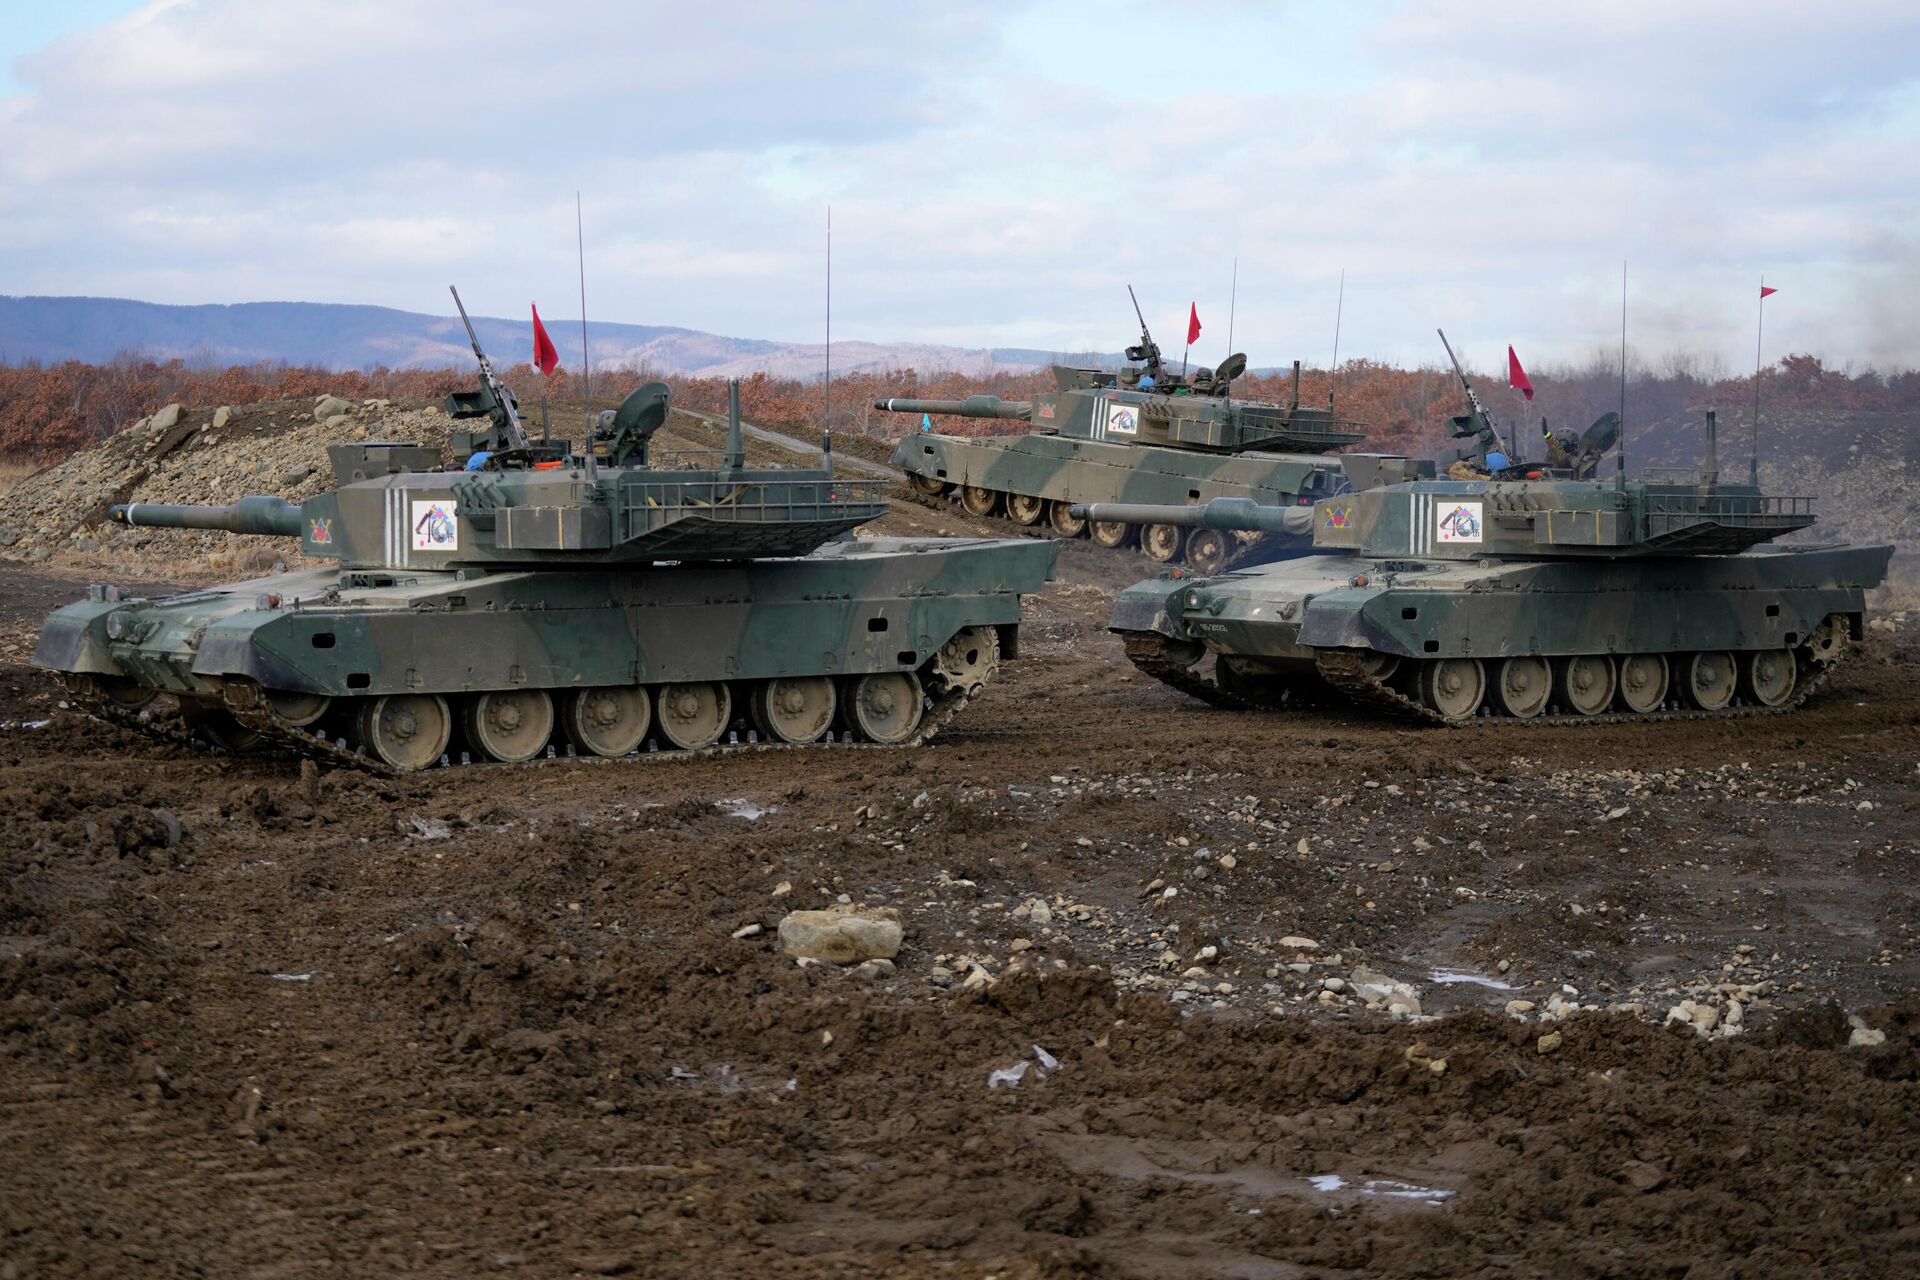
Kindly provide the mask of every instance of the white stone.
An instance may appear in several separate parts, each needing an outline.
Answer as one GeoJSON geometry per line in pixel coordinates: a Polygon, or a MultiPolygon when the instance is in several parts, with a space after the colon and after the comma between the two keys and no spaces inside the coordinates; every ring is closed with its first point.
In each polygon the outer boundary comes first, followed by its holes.
{"type": "Polygon", "coordinates": [[[897,910],[838,907],[822,911],[797,911],[789,913],[779,924],[779,935],[784,949],[789,955],[847,965],[871,959],[893,959],[901,947],[903,931],[897,910]]]}

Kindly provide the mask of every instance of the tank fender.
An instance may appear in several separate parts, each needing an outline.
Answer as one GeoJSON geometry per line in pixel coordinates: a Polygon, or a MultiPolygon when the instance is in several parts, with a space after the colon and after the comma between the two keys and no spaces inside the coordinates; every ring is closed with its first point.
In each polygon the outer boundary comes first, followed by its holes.
{"type": "Polygon", "coordinates": [[[216,626],[206,631],[194,656],[192,670],[195,675],[214,679],[243,678],[251,680],[266,688],[318,694],[339,694],[347,691],[316,683],[307,673],[283,660],[268,647],[258,643],[256,629],[216,626]]]}
{"type": "Polygon", "coordinates": [[[112,603],[81,602],[56,611],[43,626],[32,659],[32,665],[39,668],[74,673],[123,674],[110,655],[104,623],[106,615],[119,606],[112,603]]]}
{"type": "Polygon", "coordinates": [[[1176,638],[1185,638],[1184,632],[1175,625],[1170,616],[1167,605],[1170,598],[1186,584],[1170,579],[1144,581],[1126,589],[1117,599],[1108,630],[1119,632],[1154,632],[1176,638]]]}
{"type": "Polygon", "coordinates": [[[1407,647],[1402,637],[1374,622],[1366,607],[1381,595],[1378,590],[1367,588],[1344,588],[1314,596],[1308,606],[1299,630],[1298,644],[1313,648],[1363,648],[1406,657],[1420,656],[1407,647]]]}

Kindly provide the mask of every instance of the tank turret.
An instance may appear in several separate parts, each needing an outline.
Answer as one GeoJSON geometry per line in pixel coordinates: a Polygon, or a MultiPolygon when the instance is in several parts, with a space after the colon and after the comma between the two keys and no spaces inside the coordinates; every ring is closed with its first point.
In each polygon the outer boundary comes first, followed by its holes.
{"type": "MultiPolygon", "coordinates": [[[[1315,502],[1308,515],[1315,554],[1223,575],[1146,580],[1121,593],[1109,625],[1142,671],[1207,701],[1235,707],[1285,706],[1335,690],[1366,706],[1439,723],[1559,720],[1578,722],[1788,711],[1816,691],[1862,632],[1866,593],[1883,582],[1892,549],[1885,546],[1766,545],[1814,523],[1811,498],[1767,495],[1751,484],[1722,484],[1711,417],[1705,466],[1694,481],[1617,477],[1605,482],[1515,466],[1472,480],[1421,478],[1364,487],[1315,502]]],[[[1137,507],[1090,503],[1075,509],[1080,518],[1158,521],[1233,532],[1265,531],[1294,514],[1218,498],[1200,506],[1137,507]]]]}
{"type": "Polygon", "coordinates": [[[836,476],[829,443],[815,466],[748,466],[734,382],[722,449],[666,451],[659,442],[672,405],[666,384],[647,384],[597,421],[584,443],[527,437],[514,401],[475,340],[481,389],[449,398],[449,412],[487,427],[456,434],[452,468],[436,450],[394,441],[347,442],[328,449],[338,486],[300,504],[257,495],[220,507],[124,502],[110,512],[119,524],[298,538],[306,555],[339,563],[150,601],[104,586],[47,620],[33,662],[61,674],[79,703],[104,718],[174,736],[174,721],[153,717],[156,698],[196,740],[233,752],[267,747],[374,769],[411,770],[458,759],[520,763],[565,752],[611,758],[757,742],[788,746],[854,738],[887,747],[925,742],[1017,651],[1021,596],[1050,579],[1059,545],[1024,540],[857,538],[851,532],[888,511],[881,482],[836,476]]]}
{"type": "Polygon", "coordinates": [[[877,411],[922,415],[922,430],[903,436],[890,459],[927,498],[955,494],[964,509],[977,517],[1003,514],[1021,526],[1047,524],[1060,536],[1088,535],[1105,547],[1137,546],[1153,561],[1183,563],[1202,573],[1302,552],[1310,548],[1303,535],[1281,531],[1234,536],[1218,529],[1168,521],[1085,520],[1072,514],[1075,504],[1090,502],[1182,506],[1233,497],[1269,507],[1297,507],[1348,487],[1343,460],[1327,456],[1364,439],[1360,424],[1336,416],[1332,407],[1301,404],[1297,361],[1291,398],[1283,404],[1235,398],[1232,388],[1248,367],[1243,353],[1188,375],[1169,369],[1142,320],[1141,339],[1126,351],[1131,363],[1118,371],[1053,365],[1054,389],[1028,400],[1008,401],[984,393],[956,400],[899,398],[874,401],[877,411]],[[933,431],[933,416],[1030,422],[1030,432],[981,438],[933,431]]]}

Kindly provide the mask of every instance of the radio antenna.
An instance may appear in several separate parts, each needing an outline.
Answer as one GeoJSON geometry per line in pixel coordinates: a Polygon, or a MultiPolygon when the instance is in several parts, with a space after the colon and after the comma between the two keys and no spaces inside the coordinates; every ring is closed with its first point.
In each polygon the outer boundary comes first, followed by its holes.
{"type": "MultiPolygon", "coordinates": [[[[584,248],[583,221],[580,192],[576,190],[576,224],[583,356],[582,365],[584,382],[583,393],[583,410],[589,437],[592,429],[591,390],[591,368],[588,344],[586,293],[584,279],[584,248]]],[[[591,447],[589,443],[587,452],[591,455],[591,447]]]]}
{"type": "Polygon", "coordinates": [[[1230,290],[1230,307],[1229,330],[1227,341],[1227,349],[1228,355],[1233,354],[1233,344],[1234,326],[1237,303],[1237,255],[1233,258],[1232,279],[1230,290]]]}
{"type": "Polygon", "coordinates": [[[1756,356],[1754,380],[1754,401],[1750,440],[1750,454],[1749,483],[1757,487],[1757,447],[1760,412],[1760,383],[1762,348],[1764,328],[1764,303],[1769,291],[1764,284],[1764,273],[1760,279],[1760,296],[1758,306],[1756,337],[1756,356]]]}
{"type": "Polygon", "coordinates": [[[1627,433],[1626,420],[1627,372],[1627,262],[1623,259],[1622,268],[1621,340],[1620,376],[1619,385],[1619,408],[1621,423],[1619,436],[1617,477],[1623,483],[1627,466],[1626,453],[1627,433]]]}
{"type": "Polygon", "coordinates": [[[1334,403],[1334,386],[1337,376],[1339,347],[1344,298],[1344,267],[1341,271],[1336,311],[1336,325],[1334,339],[1332,361],[1329,372],[1329,397],[1328,408],[1331,413],[1334,403]]]}
{"type": "Polygon", "coordinates": [[[832,244],[831,223],[831,208],[830,203],[827,207],[826,224],[826,307],[825,328],[826,340],[824,356],[823,389],[823,432],[831,432],[830,410],[831,398],[831,287],[832,268],[831,253],[832,244]]]}

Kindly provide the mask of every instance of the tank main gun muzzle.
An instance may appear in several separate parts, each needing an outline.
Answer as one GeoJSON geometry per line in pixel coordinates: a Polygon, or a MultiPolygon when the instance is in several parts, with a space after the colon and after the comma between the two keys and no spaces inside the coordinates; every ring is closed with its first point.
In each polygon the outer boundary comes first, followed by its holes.
{"type": "Polygon", "coordinates": [[[1224,497],[1199,505],[1162,505],[1119,503],[1074,504],[1070,509],[1072,515],[1089,521],[1150,525],[1155,524],[1245,532],[1283,533],[1304,536],[1312,534],[1313,509],[1307,506],[1276,506],[1259,504],[1245,498],[1224,497]]]}
{"type": "Polygon", "coordinates": [[[251,535],[297,537],[301,535],[301,507],[277,497],[253,495],[224,506],[135,502],[115,505],[108,510],[111,521],[134,527],[145,527],[216,530],[251,535]]]}
{"type": "Polygon", "coordinates": [[[963,400],[892,399],[875,400],[874,408],[887,412],[921,414],[943,414],[974,418],[1032,420],[1033,403],[1025,401],[1003,401],[998,397],[984,394],[971,396],[963,400]]]}

